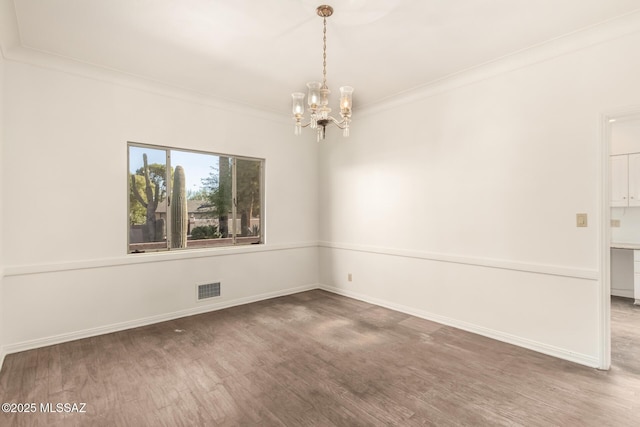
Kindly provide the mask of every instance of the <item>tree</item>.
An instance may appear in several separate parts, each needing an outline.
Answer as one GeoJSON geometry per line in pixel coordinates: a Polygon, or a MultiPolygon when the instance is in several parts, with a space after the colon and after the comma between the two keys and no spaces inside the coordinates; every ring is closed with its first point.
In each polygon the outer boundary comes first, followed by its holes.
{"type": "Polygon", "coordinates": [[[225,238],[229,236],[228,219],[228,215],[231,210],[232,196],[232,181],[230,159],[227,157],[219,157],[219,168],[211,167],[212,170],[207,178],[202,179],[202,183],[205,190],[204,194],[206,199],[213,207],[213,214],[218,218],[219,222],[218,227],[221,237],[225,238]]]}
{"type": "Polygon", "coordinates": [[[207,200],[208,194],[206,190],[201,188],[197,190],[187,190],[187,200],[207,200]]]}
{"type": "MultiPolygon", "coordinates": [[[[250,220],[254,217],[260,215],[260,197],[261,163],[258,161],[239,159],[236,162],[236,208],[241,220],[241,229],[239,234],[243,236],[251,235],[250,220]]],[[[232,173],[228,157],[220,157],[219,169],[213,168],[208,177],[202,180],[206,195],[205,199],[214,206],[214,213],[219,219],[219,231],[223,238],[229,236],[228,221],[228,215],[231,210],[232,198],[231,189],[232,173]]]]}
{"type": "MultiPolygon", "coordinates": [[[[129,213],[130,221],[130,225],[140,225],[145,224],[146,220],[146,210],[144,206],[140,204],[134,195],[133,187],[130,188],[129,200],[130,214],[129,213]]],[[[145,182],[143,176],[137,175],[131,175],[135,178],[137,188],[144,188],[145,182]]]]}
{"type": "MultiPolygon", "coordinates": [[[[143,241],[147,242],[160,241],[164,238],[164,231],[160,225],[156,220],[156,211],[159,203],[165,199],[166,195],[166,166],[159,164],[148,164],[147,155],[143,153],[143,167],[138,169],[135,174],[131,174],[131,192],[130,196],[145,210],[145,221],[143,229],[143,241]]],[[[135,214],[139,215],[141,211],[139,207],[131,203],[130,218],[135,214]]]]}
{"type": "Polygon", "coordinates": [[[246,236],[251,235],[250,221],[255,216],[260,216],[260,190],[261,164],[259,161],[239,159],[236,162],[236,184],[237,212],[240,216],[241,222],[240,236],[246,236]]]}

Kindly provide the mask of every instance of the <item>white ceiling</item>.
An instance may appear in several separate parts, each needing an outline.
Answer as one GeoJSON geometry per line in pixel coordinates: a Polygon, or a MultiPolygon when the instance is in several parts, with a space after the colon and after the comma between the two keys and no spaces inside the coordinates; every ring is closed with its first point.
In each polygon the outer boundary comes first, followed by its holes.
{"type": "MultiPolygon", "coordinates": [[[[322,20],[314,11],[320,0],[14,0],[19,42],[22,46],[154,80],[193,91],[283,113],[290,109],[290,92],[304,91],[306,81],[322,79],[322,20]]],[[[328,84],[335,95],[341,85],[354,86],[354,107],[374,104],[397,94],[438,80],[450,75],[631,12],[640,8],[640,0],[329,0],[336,12],[328,20],[328,84]]]]}

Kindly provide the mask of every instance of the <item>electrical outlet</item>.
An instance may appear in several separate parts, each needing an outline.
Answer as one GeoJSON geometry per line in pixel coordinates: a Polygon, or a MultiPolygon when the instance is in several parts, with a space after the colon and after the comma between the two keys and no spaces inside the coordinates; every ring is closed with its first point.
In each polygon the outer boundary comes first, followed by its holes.
{"type": "Polygon", "coordinates": [[[618,219],[612,219],[611,222],[611,227],[617,228],[620,227],[620,220],[618,219]]]}
{"type": "Polygon", "coordinates": [[[354,281],[352,279],[352,273],[348,273],[348,281],[350,282],[354,281]]]}

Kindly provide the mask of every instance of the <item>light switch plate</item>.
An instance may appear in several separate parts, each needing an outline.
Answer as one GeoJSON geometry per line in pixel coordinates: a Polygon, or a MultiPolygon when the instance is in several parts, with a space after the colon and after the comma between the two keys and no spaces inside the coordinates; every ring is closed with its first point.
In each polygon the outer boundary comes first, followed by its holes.
{"type": "Polygon", "coordinates": [[[611,227],[617,228],[620,227],[620,220],[618,219],[611,219],[611,227]]]}
{"type": "Polygon", "coordinates": [[[587,221],[587,214],[585,213],[577,213],[576,216],[576,226],[579,227],[587,227],[588,222],[587,221]]]}

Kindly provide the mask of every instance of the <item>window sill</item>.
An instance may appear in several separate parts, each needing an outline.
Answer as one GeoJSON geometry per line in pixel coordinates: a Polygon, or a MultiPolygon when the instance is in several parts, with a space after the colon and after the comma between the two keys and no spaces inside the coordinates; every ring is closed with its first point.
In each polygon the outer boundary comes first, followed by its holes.
{"type": "Polygon", "coordinates": [[[167,245],[166,240],[157,242],[143,243],[130,243],[129,246],[130,254],[152,253],[178,251],[202,249],[215,249],[232,248],[250,245],[262,244],[264,243],[259,243],[262,237],[258,236],[240,237],[236,237],[237,244],[233,245],[233,238],[200,239],[198,240],[187,240],[187,248],[179,248],[167,249],[167,245]],[[134,252],[130,250],[134,248],[134,252]]]}

